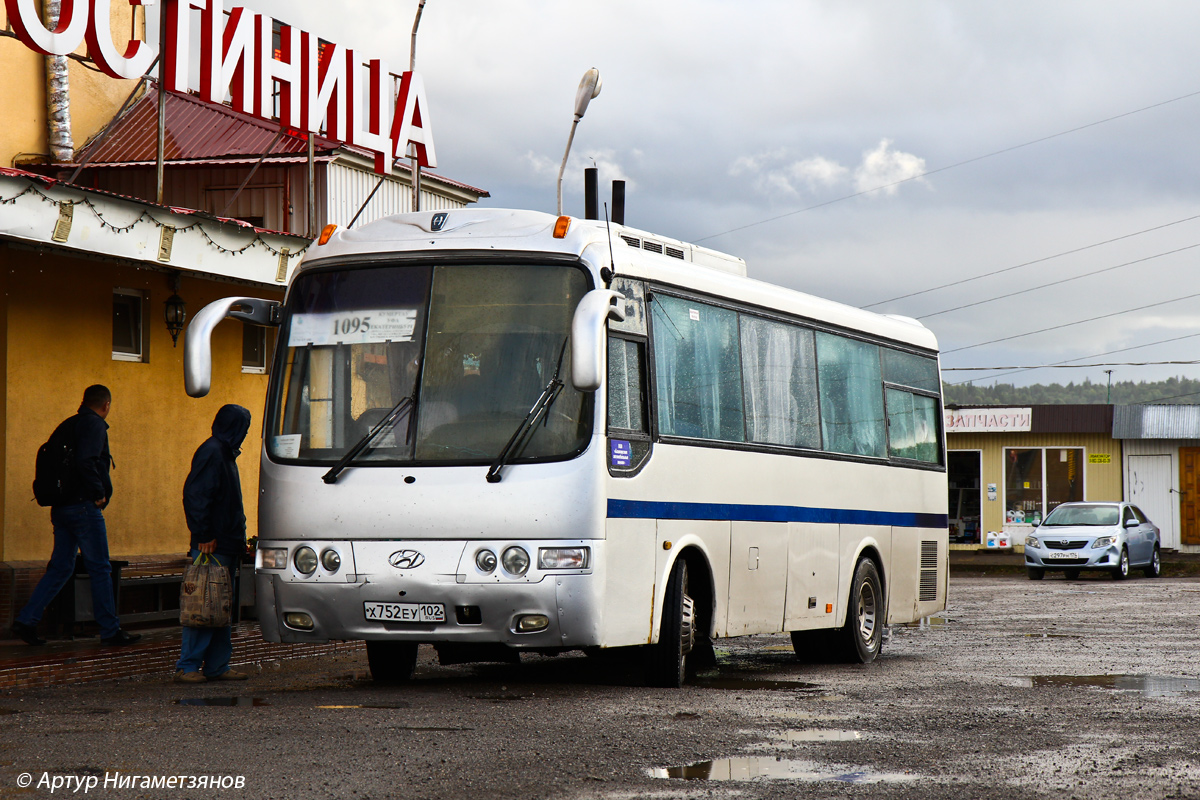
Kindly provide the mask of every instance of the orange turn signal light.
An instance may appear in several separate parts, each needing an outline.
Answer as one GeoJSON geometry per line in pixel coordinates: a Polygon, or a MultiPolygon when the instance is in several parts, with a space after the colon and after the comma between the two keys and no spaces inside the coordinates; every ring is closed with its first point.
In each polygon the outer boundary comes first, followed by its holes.
{"type": "Polygon", "coordinates": [[[559,216],[556,221],[553,232],[553,238],[560,239],[564,238],[566,235],[570,226],[571,218],[568,216],[559,216]]]}
{"type": "Polygon", "coordinates": [[[317,242],[318,246],[325,245],[329,240],[337,229],[337,225],[332,223],[325,226],[320,235],[317,242]]]}
{"type": "Polygon", "coordinates": [[[833,604],[831,603],[827,603],[826,606],[826,613],[832,613],[833,611],[833,604]]]}

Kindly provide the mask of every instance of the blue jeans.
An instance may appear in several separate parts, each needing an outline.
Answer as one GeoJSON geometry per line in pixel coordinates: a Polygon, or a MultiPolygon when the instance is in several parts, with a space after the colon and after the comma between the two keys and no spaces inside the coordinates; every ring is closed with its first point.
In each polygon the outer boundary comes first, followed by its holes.
{"type": "Polygon", "coordinates": [[[37,585],[29,601],[17,616],[18,622],[34,627],[41,619],[46,607],[74,574],[77,553],[81,555],[90,578],[94,617],[104,638],[114,636],[120,631],[111,579],[111,571],[105,521],[101,510],[91,501],[51,508],[51,519],[54,530],[54,546],[47,571],[37,585]]]}
{"type": "MultiPolygon", "coordinates": [[[[202,672],[206,677],[213,678],[230,670],[229,663],[232,655],[231,626],[220,628],[202,628],[182,627],[181,657],[176,664],[176,670],[186,672],[202,672]]],[[[238,600],[236,588],[237,582],[237,570],[232,557],[213,554],[209,556],[225,567],[235,566],[231,571],[231,578],[234,588],[233,601],[236,607],[238,600]]],[[[189,560],[194,561],[200,552],[194,549],[189,552],[189,560]]]]}

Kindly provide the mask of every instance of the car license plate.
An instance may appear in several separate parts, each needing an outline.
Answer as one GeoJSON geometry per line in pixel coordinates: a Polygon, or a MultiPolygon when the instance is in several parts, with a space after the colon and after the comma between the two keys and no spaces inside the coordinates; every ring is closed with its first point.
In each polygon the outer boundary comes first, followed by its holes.
{"type": "Polygon", "coordinates": [[[1053,552],[1045,554],[1045,558],[1049,560],[1064,559],[1077,559],[1081,556],[1074,552],[1067,552],[1053,552]]]}
{"type": "Polygon", "coordinates": [[[365,618],[370,621],[398,622],[411,623],[424,623],[445,622],[445,606],[440,604],[393,603],[385,602],[364,602],[365,618]]]}

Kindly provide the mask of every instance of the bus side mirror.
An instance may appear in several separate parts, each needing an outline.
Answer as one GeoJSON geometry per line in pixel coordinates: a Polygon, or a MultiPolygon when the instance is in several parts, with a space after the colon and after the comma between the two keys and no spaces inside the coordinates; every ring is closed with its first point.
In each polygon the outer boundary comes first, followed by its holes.
{"type": "Polygon", "coordinates": [[[608,289],[596,289],[587,293],[580,302],[573,317],[571,331],[571,352],[572,384],[578,391],[595,391],[600,387],[607,370],[604,355],[604,347],[606,339],[606,323],[609,318],[621,321],[625,320],[624,295],[616,291],[608,289]]]}
{"type": "Polygon", "coordinates": [[[188,325],[185,337],[184,360],[185,388],[188,395],[197,398],[206,396],[210,390],[211,378],[211,334],[216,325],[228,316],[262,326],[276,326],[280,324],[280,302],[250,297],[229,297],[210,303],[197,313],[188,325]]]}

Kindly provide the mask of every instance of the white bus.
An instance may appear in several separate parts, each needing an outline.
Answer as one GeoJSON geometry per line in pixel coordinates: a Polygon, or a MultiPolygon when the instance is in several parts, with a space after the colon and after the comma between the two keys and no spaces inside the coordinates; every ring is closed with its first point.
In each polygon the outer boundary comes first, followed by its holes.
{"type": "Polygon", "coordinates": [[[257,615],[267,641],[364,640],[373,677],[391,683],[412,678],[419,644],[433,644],[444,663],[509,659],[528,653],[641,647],[650,684],[673,687],[713,661],[714,638],[789,631],[797,654],[869,662],[880,652],[884,625],[915,621],[945,608],[947,579],[947,490],[936,340],[913,320],[874,314],[749,279],[738,258],[622,226],[532,212],[475,208],[394,216],[351,230],[326,230],[291,278],[285,303],[230,297],[203,309],[187,332],[187,391],[196,397],[208,391],[210,331],[225,316],[280,326],[264,420],[256,577],[257,615]]]}

